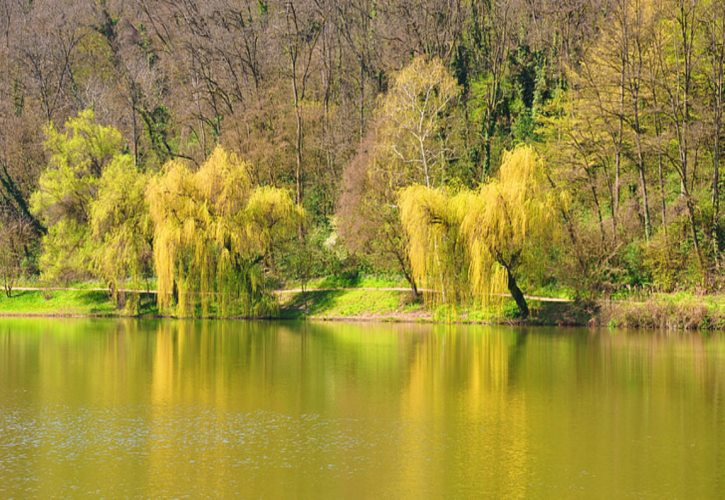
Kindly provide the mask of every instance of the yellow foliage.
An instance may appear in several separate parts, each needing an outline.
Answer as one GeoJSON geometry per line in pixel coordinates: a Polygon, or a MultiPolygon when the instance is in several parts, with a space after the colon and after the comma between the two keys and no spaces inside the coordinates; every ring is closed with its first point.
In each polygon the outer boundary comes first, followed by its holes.
{"type": "Polygon", "coordinates": [[[502,164],[496,177],[480,188],[476,196],[472,198],[461,225],[461,231],[465,236],[471,256],[471,278],[474,292],[485,301],[505,291],[508,281],[505,270],[513,272],[530,257],[526,252],[536,245],[554,237],[556,222],[554,215],[556,199],[550,191],[543,166],[533,149],[527,146],[522,146],[504,154],[502,164]]]}
{"type": "Polygon", "coordinates": [[[154,226],[154,259],[158,282],[158,302],[161,310],[170,311],[176,290],[176,314],[180,316],[195,316],[199,305],[203,316],[209,315],[212,302],[218,307],[218,313],[225,316],[233,305],[244,315],[262,314],[269,305],[269,298],[264,295],[259,265],[275,241],[293,234],[303,214],[286,191],[269,187],[254,188],[249,172],[249,166],[236,155],[217,147],[196,173],[179,161],[168,162],[162,174],[151,181],[147,191],[147,197],[154,226]]]}
{"type": "Polygon", "coordinates": [[[134,280],[140,279],[151,252],[151,224],[144,196],[148,176],[139,171],[130,155],[118,155],[107,166],[98,182],[98,190],[96,198],[90,203],[90,220],[92,239],[95,244],[91,258],[94,272],[108,282],[115,294],[120,287],[122,281],[129,277],[134,280]]]}
{"type": "Polygon", "coordinates": [[[430,301],[438,303],[457,303],[467,299],[468,290],[465,284],[467,280],[467,251],[459,231],[464,213],[463,209],[472,196],[471,192],[464,192],[452,197],[443,189],[414,185],[402,190],[399,197],[400,205],[401,221],[408,235],[408,251],[413,275],[423,290],[426,298],[430,301]]]}
{"type": "Polygon", "coordinates": [[[457,82],[439,59],[419,56],[397,74],[391,88],[382,98],[377,111],[377,140],[374,169],[379,170],[393,189],[416,182],[429,186],[439,186],[445,181],[446,169],[452,149],[450,144],[451,128],[455,119],[455,104],[461,92],[457,82]]]}
{"type": "Polygon", "coordinates": [[[475,191],[465,190],[451,196],[444,190],[415,185],[402,190],[399,197],[402,223],[409,237],[409,253],[414,275],[427,288],[432,288],[436,293],[428,295],[436,301],[454,304],[471,296],[479,297],[485,304],[505,291],[508,284],[508,272],[513,273],[530,259],[536,246],[551,240],[556,236],[555,208],[558,198],[550,191],[542,163],[530,147],[522,145],[504,155],[503,162],[496,177],[475,191]]]}

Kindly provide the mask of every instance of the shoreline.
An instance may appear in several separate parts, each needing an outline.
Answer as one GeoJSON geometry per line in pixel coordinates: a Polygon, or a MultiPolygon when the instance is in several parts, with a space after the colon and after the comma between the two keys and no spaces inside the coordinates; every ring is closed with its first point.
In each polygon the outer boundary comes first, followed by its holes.
{"type": "Polygon", "coordinates": [[[557,298],[529,297],[533,316],[526,320],[518,319],[505,309],[484,311],[460,308],[451,312],[444,309],[432,309],[411,300],[408,291],[400,288],[370,288],[360,287],[275,291],[276,296],[281,297],[279,313],[271,316],[255,318],[235,316],[230,317],[182,318],[166,314],[159,314],[150,295],[140,305],[140,313],[132,314],[116,308],[105,291],[101,289],[16,289],[18,293],[10,298],[0,296],[0,318],[117,319],[145,319],[150,320],[173,319],[187,320],[262,321],[378,322],[385,323],[479,325],[524,327],[541,326],[556,326],[626,328],[675,331],[680,330],[725,331],[725,296],[653,296],[646,299],[578,301],[557,298]]]}
{"type": "Polygon", "coordinates": [[[533,327],[634,329],[639,330],[677,332],[725,333],[725,325],[704,327],[693,325],[683,327],[653,324],[641,324],[612,320],[608,323],[597,317],[592,317],[590,321],[579,323],[562,321],[547,322],[536,319],[523,321],[512,319],[489,320],[467,319],[454,319],[448,320],[436,319],[431,316],[409,315],[387,316],[383,315],[319,316],[315,315],[294,317],[286,316],[258,317],[179,317],[170,315],[150,314],[131,315],[122,313],[78,313],[46,312],[20,312],[0,311],[0,319],[44,319],[139,320],[157,321],[162,320],[185,321],[223,321],[242,322],[251,321],[270,322],[274,321],[283,322],[359,323],[380,323],[420,325],[460,325],[483,326],[500,326],[526,328],[533,327]]]}

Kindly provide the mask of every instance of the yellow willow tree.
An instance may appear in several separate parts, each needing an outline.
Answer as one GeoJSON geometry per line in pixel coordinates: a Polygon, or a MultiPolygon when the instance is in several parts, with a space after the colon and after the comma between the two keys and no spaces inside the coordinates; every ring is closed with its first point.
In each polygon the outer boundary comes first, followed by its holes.
{"type": "Polygon", "coordinates": [[[528,317],[529,311],[524,295],[517,282],[521,270],[542,265],[537,259],[541,258],[540,248],[553,242],[558,231],[557,204],[562,200],[550,189],[543,163],[531,147],[520,146],[504,154],[500,170],[491,182],[481,187],[468,205],[461,226],[461,231],[466,240],[471,261],[470,270],[474,292],[486,301],[506,287],[515,301],[523,318],[528,317]]]}
{"type": "Polygon", "coordinates": [[[468,285],[468,267],[469,263],[466,243],[460,230],[466,209],[474,195],[472,191],[464,191],[455,196],[450,196],[444,188],[433,188],[416,184],[401,190],[399,198],[401,222],[408,236],[408,251],[412,273],[422,289],[426,300],[438,303],[460,303],[469,300],[471,291],[468,285]]]}
{"type": "MultiPolygon", "coordinates": [[[[115,157],[105,169],[97,184],[96,197],[89,204],[92,251],[91,261],[94,274],[102,279],[108,284],[112,294],[119,306],[126,295],[118,291],[127,278],[136,283],[150,274],[152,243],[152,228],[145,196],[149,176],[138,169],[132,156],[125,153],[115,157]]],[[[126,304],[128,311],[136,310],[140,297],[136,294],[131,294],[130,302],[126,304]]]]}
{"type": "Polygon", "coordinates": [[[497,174],[492,180],[475,191],[464,190],[454,195],[448,195],[445,190],[413,185],[400,192],[401,220],[409,238],[409,253],[413,270],[418,280],[435,290],[435,296],[448,303],[464,300],[468,296],[478,297],[485,305],[507,289],[516,303],[522,318],[529,317],[529,308],[517,281],[524,270],[542,264],[535,259],[541,255],[539,250],[553,240],[557,232],[556,208],[559,198],[550,190],[542,162],[529,146],[521,146],[504,154],[503,162],[497,174]]]}
{"type": "Polygon", "coordinates": [[[214,307],[217,315],[241,314],[247,316],[258,316],[270,312],[275,302],[265,287],[262,264],[275,243],[294,236],[303,214],[287,191],[269,187],[255,187],[251,181],[248,164],[218,146],[198,171],[192,172],[187,165],[177,160],[167,163],[162,174],[151,181],[147,191],[147,198],[154,227],[154,263],[158,280],[158,303],[162,311],[171,311],[174,305],[177,316],[208,316],[214,307]]]}

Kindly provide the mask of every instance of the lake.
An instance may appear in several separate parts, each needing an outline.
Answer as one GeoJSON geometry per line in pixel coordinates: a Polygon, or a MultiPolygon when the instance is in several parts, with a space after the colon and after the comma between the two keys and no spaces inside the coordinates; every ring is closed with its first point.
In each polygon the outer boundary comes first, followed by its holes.
{"type": "Polygon", "coordinates": [[[100,496],[189,497],[214,496],[335,498],[450,497],[646,497],[715,498],[725,493],[725,335],[567,329],[343,323],[2,319],[0,323],[0,497],[100,496]]]}

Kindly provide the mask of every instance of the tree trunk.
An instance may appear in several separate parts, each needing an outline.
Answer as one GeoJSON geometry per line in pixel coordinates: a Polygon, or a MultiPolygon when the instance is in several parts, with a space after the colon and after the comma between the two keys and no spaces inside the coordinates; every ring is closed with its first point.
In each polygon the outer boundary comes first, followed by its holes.
{"type": "Polygon", "coordinates": [[[614,188],[612,212],[612,224],[614,232],[613,238],[617,239],[617,220],[620,202],[621,182],[620,178],[621,170],[621,152],[619,149],[620,145],[615,155],[615,173],[614,188]]]}
{"type": "Polygon", "coordinates": [[[722,123],[723,103],[722,96],[725,85],[724,77],[723,73],[725,64],[725,55],[721,52],[719,61],[719,65],[716,78],[716,94],[714,106],[715,124],[714,122],[713,165],[712,190],[712,208],[711,235],[715,268],[719,270],[720,266],[720,245],[718,232],[720,203],[719,182],[719,174],[721,150],[720,138],[722,127],[722,123]]]}
{"type": "Polygon", "coordinates": [[[16,206],[18,211],[25,219],[29,221],[33,228],[38,234],[43,235],[47,234],[47,229],[32,213],[28,203],[14,179],[10,174],[8,170],[8,166],[4,161],[0,161],[0,186],[7,194],[3,194],[0,190],[0,197],[7,199],[12,204],[13,201],[16,206]]]}
{"type": "Polygon", "coordinates": [[[645,166],[641,153],[640,154],[640,158],[638,162],[638,166],[640,186],[643,204],[645,237],[648,242],[650,240],[651,232],[651,224],[649,207],[649,203],[646,179],[645,166]]]}
{"type": "MultiPolygon", "coordinates": [[[[131,106],[132,124],[133,153],[134,157],[134,161],[137,166],[139,165],[139,154],[138,150],[139,142],[138,126],[137,122],[135,98],[132,98],[131,106]]],[[[133,89],[132,92],[136,92],[133,89]]]]}
{"type": "Polygon", "coordinates": [[[714,260],[716,269],[720,269],[720,246],[718,229],[719,223],[719,200],[720,196],[719,191],[719,165],[720,159],[719,130],[719,125],[715,138],[715,142],[713,160],[714,167],[712,185],[712,202],[713,206],[712,225],[712,242],[714,254],[714,260]]]}
{"type": "Polygon", "coordinates": [[[391,252],[395,257],[399,264],[400,269],[410,286],[415,299],[418,300],[421,295],[411,269],[410,264],[408,260],[406,250],[403,249],[399,251],[395,249],[391,252]]]}
{"type": "MultiPolygon", "coordinates": [[[[664,182],[663,159],[662,151],[658,151],[657,154],[658,172],[659,190],[661,198],[660,208],[661,212],[661,222],[666,238],[667,236],[667,203],[664,182]]],[[[658,143],[662,132],[661,115],[659,111],[655,111],[654,115],[655,137],[658,143]]],[[[653,106],[655,110],[659,109],[657,94],[656,78],[653,74],[651,83],[653,106]]]]}
{"type": "Polygon", "coordinates": [[[530,312],[526,301],[523,293],[518,286],[512,272],[510,268],[506,267],[508,288],[512,296],[516,303],[520,313],[522,319],[527,319],[530,312]]]}
{"type": "Polygon", "coordinates": [[[483,166],[480,179],[482,183],[486,181],[487,177],[491,175],[492,166],[491,151],[491,144],[494,127],[490,122],[494,119],[489,119],[489,124],[486,125],[484,132],[484,159],[483,166]]]}
{"type": "Polygon", "coordinates": [[[667,235],[667,218],[666,195],[664,181],[663,166],[662,155],[658,152],[658,174],[659,186],[661,198],[661,223],[666,237],[667,235]]]}
{"type": "Polygon", "coordinates": [[[296,187],[295,194],[295,200],[297,204],[301,204],[302,198],[302,117],[300,107],[300,99],[297,78],[296,52],[291,58],[291,67],[292,75],[291,80],[296,122],[295,145],[295,158],[296,162],[295,169],[295,183],[296,187]]]}
{"type": "Polygon", "coordinates": [[[364,137],[365,121],[365,84],[364,80],[365,76],[365,61],[363,55],[360,58],[359,79],[360,77],[359,88],[359,111],[358,109],[359,117],[358,115],[359,123],[358,125],[359,129],[359,143],[362,143],[364,137]]]}
{"type": "Polygon", "coordinates": [[[415,279],[409,276],[405,276],[408,281],[411,287],[412,295],[413,293],[414,300],[418,301],[420,297],[420,293],[417,286],[415,279]]]}
{"type": "Polygon", "coordinates": [[[625,89],[626,82],[627,46],[627,39],[628,33],[625,16],[622,37],[620,77],[619,88],[619,96],[618,127],[615,148],[615,169],[614,192],[613,220],[614,238],[617,239],[617,219],[620,207],[622,155],[623,151],[624,137],[625,89]]]}
{"type": "Polygon", "coordinates": [[[685,187],[685,199],[687,212],[690,225],[691,233],[693,240],[693,244],[698,261],[699,266],[703,274],[703,284],[707,286],[709,285],[709,270],[707,267],[698,236],[696,218],[692,199],[688,190],[687,191],[686,183],[682,182],[685,187]]]}
{"type": "Polygon", "coordinates": [[[297,204],[301,204],[303,195],[302,192],[302,120],[297,93],[296,84],[294,87],[294,97],[296,117],[296,141],[295,145],[296,153],[295,179],[296,189],[296,194],[295,198],[297,204]]]}
{"type": "Polygon", "coordinates": [[[646,172],[645,161],[642,143],[642,129],[640,124],[639,111],[639,91],[638,89],[633,93],[634,107],[634,127],[637,156],[637,167],[639,178],[640,188],[643,206],[643,211],[645,238],[649,242],[652,230],[651,224],[649,202],[646,178],[646,172]]]}
{"type": "Polygon", "coordinates": [[[179,305],[179,293],[177,284],[176,280],[174,280],[172,288],[172,300],[175,305],[179,305]]]}

